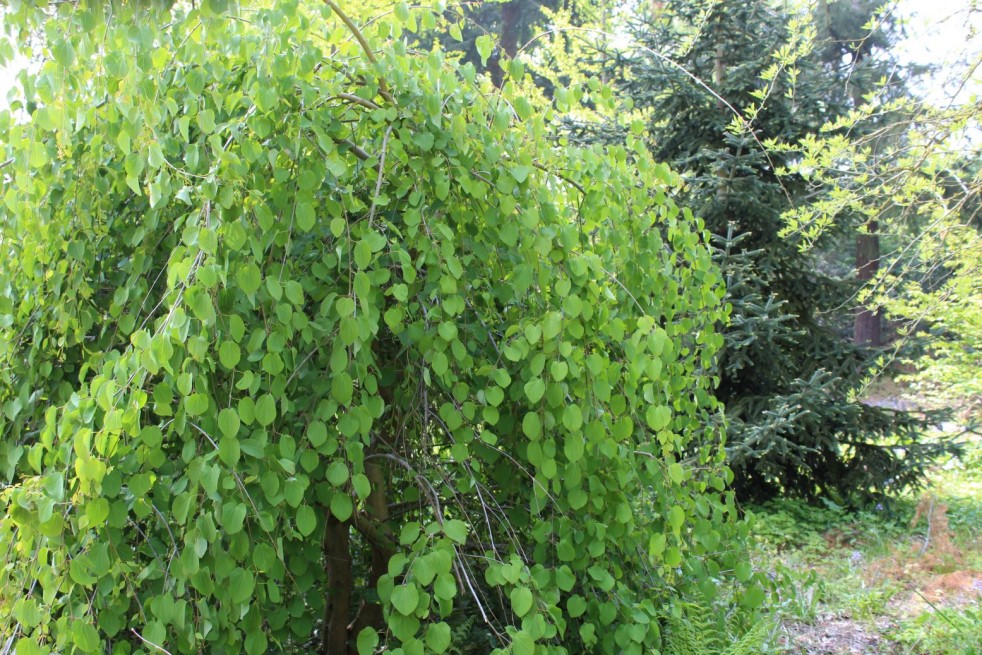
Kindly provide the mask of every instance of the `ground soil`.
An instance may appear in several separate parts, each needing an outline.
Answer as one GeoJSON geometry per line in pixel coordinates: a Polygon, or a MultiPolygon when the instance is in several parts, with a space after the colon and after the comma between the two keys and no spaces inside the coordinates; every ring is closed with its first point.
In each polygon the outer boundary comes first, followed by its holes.
{"type": "Polygon", "coordinates": [[[880,621],[878,625],[870,625],[866,622],[859,622],[847,616],[820,615],[814,624],[800,623],[789,623],[784,626],[787,633],[782,644],[789,648],[789,652],[804,655],[896,655],[895,643],[881,636],[887,631],[895,627],[885,620],[880,621]]]}

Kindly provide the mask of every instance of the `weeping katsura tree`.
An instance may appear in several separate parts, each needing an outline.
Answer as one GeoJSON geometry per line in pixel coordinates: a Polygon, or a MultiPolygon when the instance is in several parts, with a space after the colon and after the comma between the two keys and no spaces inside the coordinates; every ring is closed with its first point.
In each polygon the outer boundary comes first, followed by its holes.
{"type": "MultiPolygon", "coordinates": [[[[3,22],[14,46],[33,55],[0,119],[4,166],[0,226],[0,650],[21,654],[58,653],[441,653],[480,634],[491,651],[515,653],[642,653],[659,646],[664,601],[688,588],[712,594],[719,579],[752,577],[737,545],[711,374],[724,313],[720,273],[712,264],[702,224],[669,197],[674,175],[637,144],[579,149],[557,146],[516,86],[525,72],[513,61],[501,89],[440,53],[407,50],[402,31],[439,27],[444,13],[399,6],[361,29],[333,3],[270,2],[247,6],[82,2],[10,5],[3,22]]],[[[740,592],[747,607],[763,600],[758,586],[740,592]]]]}

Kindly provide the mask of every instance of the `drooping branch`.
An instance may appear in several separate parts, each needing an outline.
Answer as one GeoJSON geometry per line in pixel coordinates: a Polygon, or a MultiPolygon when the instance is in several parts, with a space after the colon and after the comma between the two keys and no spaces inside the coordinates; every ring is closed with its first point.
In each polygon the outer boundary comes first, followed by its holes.
{"type": "MultiPolygon", "coordinates": [[[[371,63],[376,64],[377,60],[369,44],[360,30],[334,0],[323,0],[341,20],[351,32],[362,48],[365,53],[366,57],[371,63]]],[[[379,94],[389,102],[395,104],[384,78],[379,77],[379,94]]]]}

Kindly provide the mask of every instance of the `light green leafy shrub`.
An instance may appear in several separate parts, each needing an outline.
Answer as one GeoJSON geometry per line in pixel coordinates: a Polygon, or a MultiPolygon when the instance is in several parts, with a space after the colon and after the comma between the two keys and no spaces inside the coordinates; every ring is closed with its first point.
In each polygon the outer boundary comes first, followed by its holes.
{"type": "MultiPolygon", "coordinates": [[[[643,653],[659,645],[661,606],[686,587],[729,575],[754,580],[735,533],[711,373],[724,312],[720,277],[709,256],[702,224],[669,197],[674,175],[636,143],[609,149],[562,148],[546,137],[546,122],[509,83],[500,93],[438,52],[414,52],[405,33],[440,26],[441,12],[401,6],[361,32],[331,4],[280,2],[231,9],[213,0],[197,7],[88,2],[11,6],[4,24],[23,46],[41,44],[42,62],[21,74],[21,98],[0,116],[6,178],[0,212],[0,517],[0,634],[19,653],[225,653],[458,652],[471,615],[499,653],[643,653]]],[[[751,583],[743,603],[752,609],[764,595],[751,583]]]]}

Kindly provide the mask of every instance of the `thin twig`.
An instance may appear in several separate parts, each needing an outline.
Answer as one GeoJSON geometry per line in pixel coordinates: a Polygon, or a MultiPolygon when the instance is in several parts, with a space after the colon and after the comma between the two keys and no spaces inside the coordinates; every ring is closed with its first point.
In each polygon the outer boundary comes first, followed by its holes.
{"type": "MultiPolygon", "coordinates": [[[[368,43],[361,31],[334,0],[323,0],[337,15],[352,33],[362,48],[370,62],[376,64],[377,60],[368,43]]],[[[390,104],[395,104],[393,99],[389,92],[384,78],[378,77],[379,92],[390,104]]]]}
{"type": "Polygon", "coordinates": [[[438,495],[430,482],[423,476],[410,464],[402,458],[392,453],[377,453],[364,457],[365,461],[378,458],[387,459],[396,463],[409,472],[415,477],[420,486],[430,497],[438,524],[442,527],[444,523],[444,518],[438,495]]]}
{"type": "Polygon", "coordinates": [[[927,530],[923,546],[920,551],[920,555],[924,555],[926,552],[929,546],[932,529],[932,518],[934,503],[933,495],[930,499],[930,501],[926,519],[927,521],[927,530]]]}
{"type": "Polygon", "coordinates": [[[573,186],[582,194],[586,194],[584,187],[570,178],[562,174],[552,170],[537,162],[533,162],[532,165],[537,168],[545,172],[556,176],[573,186]]]}
{"type": "Polygon", "coordinates": [[[335,94],[335,97],[364,107],[371,110],[380,109],[380,106],[369,100],[365,99],[353,94],[339,92],[335,94]]]}
{"type": "MultiPolygon", "coordinates": [[[[732,114],[736,120],[756,144],[773,171],[778,168],[773,160],[769,151],[754,131],[752,124],[746,117],[719,93],[714,90],[703,80],[669,57],[657,51],[642,44],[636,42],[631,45],[635,48],[654,57],[665,64],[677,70],[688,78],[695,84],[713,98],[732,114]]],[[[553,33],[580,32],[590,33],[602,36],[612,41],[620,37],[607,31],[592,28],[578,27],[562,27],[548,30],[533,37],[522,49],[529,47],[536,39],[553,33]]],[[[783,183],[779,179],[778,183],[791,206],[796,206],[790,193],[783,183]]]]}
{"type": "Polygon", "coordinates": [[[150,641],[145,638],[134,628],[130,631],[143,642],[158,651],[166,654],[167,655],[171,655],[171,653],[162,647],[155,643],[150,641]]]}
{"type": "Polygon", "coordinates": [[[391,123],[386,129],[384,134],[381,148],[380,159],[378,166],[376,184],[369,213],[368,220],[369,228],[374,228],[374,219],[377,207],[377,202],[380,195],[384,176],[384,168],[388,142],[392,129],[391,123]]]}
{"type": "MultiPolygon", "coordinates": [[[[257,506],[247,489],[237,471],[233,468],[229,466],[228,471],[235,479],[241,491],[252,507],[258,520],[260,512],[257,506]]],[[[192,422],[187,423],[199,431],[209,442],[212,445],[216,452],[220,452],[220,448],[213,438],[203,429],[198,425],[192,422]]],[[[268,534],[270,533],[264,529],[268,534]]]]}
{"type": "Polygon", "coordinates": [[[361,160],[366,161],[372,158],[371,155],[359,146],[349,139],[345,138],[335,138],[335,141],[339,144],[347,145],[353,153],[361,160]]]}

